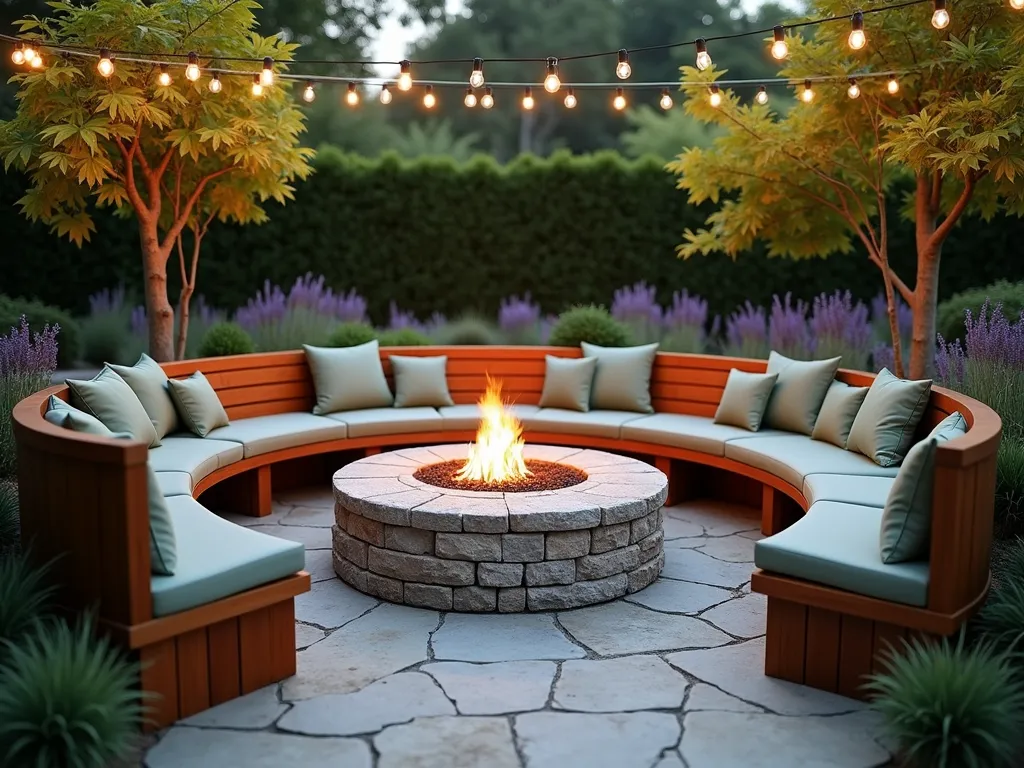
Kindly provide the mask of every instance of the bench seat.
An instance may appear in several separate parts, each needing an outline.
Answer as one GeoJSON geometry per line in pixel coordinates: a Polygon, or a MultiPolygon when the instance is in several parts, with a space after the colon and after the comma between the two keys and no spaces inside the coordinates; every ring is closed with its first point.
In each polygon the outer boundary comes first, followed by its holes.
{"type": "Polygon", "coordinates": [[[829,443],[813,440],[807,436],[794,434],[778,435],[763,434],[728,441],[725,448],[726,457],[768,472],[788,482],[796,488],[803,488],[805,476],[822,473],[896,478],[899,467],[881,467],[864,455],[842,449],[829,443]]]}
{"type": "Polygon", "coordinates": [[[155,472],[185,472],[191,476],[193,487],[208,475],[220,468],[241,460],[243,456],[243,447],[240,443],[199,437],[186,434],[175,434],[163,438],[160,446],[150,449],[148,460],[155,472]]]}
{"type": "MultiPolygon", "coordinates": [[[[479,406],[475,404],[463,404],[451,406],[443,406],[437,409],[442,419],[442,430],[447,431],[476,431],[479,425],[481,414],[479,406]]],[[[513,404],[510,410],[522,421],[534,415],[540,411],[540,407],[533,405],[513,404]]]]}
{"type": "Polygon", "coordinates": [[[804,476],[803,492],[808,504],[812,505],[820,501],[833,501],[879,508],[884,508],[889,493],[895,480],[891,477],[821,473],[815,473],[804,476]]]}
{"type": "Polygon", "coordinates": [[[245,459],[269,452],[325,441],[345,439],[347,435],[347,425],[337,420],[304,412],[291,412],[234,420],[227,426],[214,429],[207,438],[242,443],[245,459]]]}
{"type": "Polygon", "coordinates": [[[166,499],[175,529],[178,556],[174,576],[151,575],[151,588],[154,616],[159,617],[187,610],[291,575],[303,570],[305,562],[303,545],[257,532],[224,520],[208,510],[190,496],[173,496],[166,499]]]}
{"type": "Polygon", "coordinates": [[[354,438],[398,434],[409,434],[427,432],[439,432],[442,428],[442,418],[434,407],[413,407],[405,408],[381,407],[377,408],[338,412],[326,415],[325,418],[347,425],[348,437],[354,438]]]}
{"type": "Polygon", "coordinates": [[[528,440],[530,431],[600,437],[616,439],[620,437],[621,429],[624,424],[645,417],[643,413],[611,410],[594,410],[583,412],[554,408],[541,408],[535,413],[526,415],[523,421],[528,440]]]}
{"type": "MultiPolygon", "coordinates": [[[[716,424],[711,418],[685,414],[654,414],[624,423],[621,430],[622,439],[665,445],[686,449],[721,457],[725,456],[725,446],[728,441],[735,439],[749,438],[754,434],[748,430],[728,425],[716,424]]],[[[785,432],[765,429],[755,434],[759,436],[786,436],[785,432]]]]}
{"type": "Polygon", "coordinates": [[[881,562],[879,551],[882,508],[826,501],[819,501],[813,505],[805,516],[784,531],[759,541],[755,544],[755,566],[766,571],[807,580],[871,597],[912,606],[926,607],[929,579],[928,562],[910,562],[887,565],[881,562]]]}

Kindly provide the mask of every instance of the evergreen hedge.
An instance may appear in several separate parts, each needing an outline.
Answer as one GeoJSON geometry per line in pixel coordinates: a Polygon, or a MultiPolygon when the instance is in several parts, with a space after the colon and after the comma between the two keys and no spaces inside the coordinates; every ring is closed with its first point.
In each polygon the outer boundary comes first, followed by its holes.
{"type": "MultiPolygon", "coordinates": [[[[684,229],[700,226],[711,207],[692,207],[657,160],[626,161],[612,152],[586,156],[521,157],[503,167],[484,155],[460,166],[445,158],[359,158],[326,147],[316,157],[316,173],[297,188],[296,199],[284,208],[269,202],[270,223],[260,226],[214,225],[204,243],[197,288],[213,305],[232,309],[243,304],[268,280],[287,286],[303,273],[324,274],[332,288],[354,288],[367,298],[373,321],[386,323],[390,301],[426,319],[434,310],[454,317],[468,312],[494,317],[502,297],[530,291],[546,312],[556,313],[575,303],[609,303],[616,288],[643,280],[657,286],[659,301],[669,302],[673,291],[685,288],[708,299],[712,313],[728,313],[746,300],[767,306],[773,293],[791,291],[799,299],[848,287],[857,298],[871,299],[881,288],[880,276],[860,252],[804,261],[769,258],[762,248],[733,260],[720,255],[681,260],[674,255],[684,229]]],[[[30,296],[83,313],[90,293],[122,282],[141,297],[141,264],[135,222],[100,212],[93,239],[80,250],[24,219],[13,204],[23,194],[23,181],[13,173],[0,177],[0,228],[7,242],[2,291],[30,296]]],[[[1024,260],[1009,257],[1019,245],[1020,220],[1000,217],[989,223],[968,217],[944,247],[940,298],[1001,278],[1024,279],[1024,260]]],[[[912,281],[914,259],[913,228],[893,211],[889,221],[897,222],[890,249],[897,271],[912,281]]],[[[174,297],[178,270],[173,263],[168,271],[174,297]]]]}

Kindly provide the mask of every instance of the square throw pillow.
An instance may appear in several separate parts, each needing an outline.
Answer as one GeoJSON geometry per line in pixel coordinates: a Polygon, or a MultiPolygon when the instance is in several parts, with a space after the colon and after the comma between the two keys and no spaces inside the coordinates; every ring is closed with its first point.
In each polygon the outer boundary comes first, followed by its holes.
{"type": "Polygon", "coordinates": [[[155,427],[141,402],[127,383],[112,369],[106,366],[91,380],[68,380],[72,405],[95,417],[112,432],[129,434],[134,439],[144,442],[150,447],[160,446],[160,440],[155,427]]]}
{"type": "Polygon", "coordinates": [[[158,363],[146,354],[142,354],[137,362],[132,366],[108,364],[110,368],[120,375],[135,393],[149,416],[160,439],[178,428],[177,414],[168,389],[168,378],[158,363]]]}
{"type": "Polygon", "coordinates": [[[778,377],[765,411],[763,422],[765,427],[788,431],[807,435],[811,434],[823,403],[841,361],[840,357],[816,361],[797,361],[772,351],[768,360],[767,373],[777,373],[778,377]]]}
{"type": "Polygon", "coordinates": [[[317,398],[313,413],[317,415],[324,415],[341,411],[393,406],[394,399],[388,385],[380,359],[378,342],[374,340],[364,344],[345,348],[327,348],[304,345],[307,361],[310,367],[317,398]]]}
{"type": "Polygon", "coordinates": [[[914,433],[928,403],[932,381],[928,380],[915,381],[899,379],[884,367],[878,374],[868,391],[851,428],[847,448],[864,454],[883,467],[897,466],[902,462],[912,442],[914,433]]]}
{"type": "Polygon", "coordinates": [[[753,431],[759,430],[766,407],[778,377],[776,373],[757,374],[731,369],[714,419],[715,423],[730,425],[753,431]]]}
{"type": "Polygon", "coordinates": [[[930,536],[935,456],[938,444],[955,438],[966,433],[966,421],[959,412],[954,412],[935,427],[928,437],[910,448],[889,493],[883,513],[880,537],[882,561],[887,564],[927,558],[930,536]]]}
{"type": "Polygon", "coordinates": [[[52,394],[48,400],[48,406],[44,416],[47,421],[54,425],[92,434],[105,434],[110,431],[97,419],[89,414],[70,405],[52,394]]]}
{"type": "Polygon", "coordinates": [[[812,439],[828,442],[842,448],[846,448],[853,423],[868,391],[868,387],[854,387],[838,381],[833,381],[828,390],[811,434],[812,439]]]}
{"type": "Polygon", "coordinates": [[[597,357],[573,358],[564,358],[545,355],[546,365],[544,384],[539,404],[541,408],[557,408],[585,412],[589,411],[592,385],[598,361],[597,357]]]}
{"type": "Polygon", "coordinates": [[[420,357],[391,355],[390,360],[394,377],[395,386],[394,407],[407,407],[430,406],[437,407],[454,405],[447,383],[446,372],[447,356],[420,357]]]}
{"type": "Polygon", "coordinates": [[[658,347],[658,343],[624,348],[607,348],[583,342],[581,346],[584,358],[597,358],[591,390],[591,408],[654,413],[650,395],[650,382],[652,369],[658,347]]]}
{"type": "Polygon", "coordinates": [[[228,416],[216,392],[208,380],[201,372],[197,371],[188,378],[182,380],[168,379],[169,390],[181,420],[188,429],[200,437],[206,437],[212,430],[229,424],[228,416]]]}

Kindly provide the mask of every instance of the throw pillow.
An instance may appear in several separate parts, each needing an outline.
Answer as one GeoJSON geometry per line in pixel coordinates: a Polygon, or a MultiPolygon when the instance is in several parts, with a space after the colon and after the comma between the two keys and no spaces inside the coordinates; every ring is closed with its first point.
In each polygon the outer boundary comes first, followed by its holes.
{"type": "Polygon", "coordinates": [[[540,407],[558,408],[583,412],[589,411],[592,385],[598,361],[597,357],[573,358],[564,358],[546,355],[546,368],[543,388],[539,403],[540,407]]]}
{"type": "Polygon", "coordinates": [[[768,360],[767,373],[778,373],[778,378],[775,384],[764,415],[764,426],[807,435],[811,434],[831,383],[833,382],[841,360],[839,357],[815,361],[797,361],[772,351],[768,360]]]}
{"type": "Polygon", "coordinates": [[[931,380],[912,381],[899,379],[884,367],[876,377],[869,390],[851,428],[847,448],[864,454],[883,467],[897,466],[904,458],[911,444],[915,430],[923,414],[930,395],[931,380]]]}
{"type": "Polygon", "coordinates": [[[828,390],[811,434],[812,439],[828,442],[845,449],[847,445],[851,428],[868,391],[868,387],[854,387],[838,381],[833,381],[828,390]]]}
{"type": "Polygon", "coordinates": [[[731,369],[720,402],[714,417],[714,423],[730,425],[753,431],[759,430],[766,407],[778,377],[776,373],[757,374],[731,369]]]}
{"type": "Polygon", "coordinates": [[[585,358],[595,357],[597,361],[591,389],[591,408],[653,413],[650,392],[651,373],[658,347],[658,343],[624,348],[608,348],[582,342],[581,347],[585,358]]]}
{"type": "Polygon", "coordinates": [[[394,377],[395,386],[394,407],[405,407],[430,406],[437,407],[454,405],[447,383],[446,372],[447,356],[422,357],[391,355],[390,360],[394,377]]]}
{"type": "Polygon", "coordinates": [[[91,415],[72,406],[52,394],[48,400],[48,408],[44,415],[45,420],[56,426],[70,428],[76,431],[94,434],[103,434],[109,431],[100,421],[91,415]]]}
{"type": "Polygon", "coordinates": [[[96,418],[112,432],[129,434],[134,439],[144,442],[150,447],[160,446],[160,440],[155,427],[141,402],[127,383],[112,369],[106,366],[91,380],[67,380],[73,405],[96,418]]]}
{"type": "Polygon", "coordinates": [[[317,399],[313,414],[324,415],[340,411],[392,406],[394,401],[386,380],[380,359],[378,342],[374,340],[363,344],[345,348],[324,348],[303,345],[311,372],[317,399]]]}
{"type": "Polygon", "coordinates": [[[882,561],[887,564],[927,558],[930,536],[935,456],[938,443],[947,441],[966,433],[966,421],[959,412],[954,412],[936,427],[927,438],[910,448],[889,493],[883,513],[880,537],[882,561]]]}
{"type": "Polygon", "coordinates": [[[146,354],[142,354],[137,362],[132,366],[108,364],[110,368],[120,375],[135,393],[149,416],[160,439],[178,428],[178,421],[175,407],[168,390],[168,378],[158,363],[146,354]]]}
{"type": "Polygon", "coordinates": [[[200,437],[206,437],[212,430],[229,424],[228,416],[216,392],[205,376],[197,370],[187,380],[169,379],[168,383],[170,393],[182,421],[189,430],[200,437]]]}

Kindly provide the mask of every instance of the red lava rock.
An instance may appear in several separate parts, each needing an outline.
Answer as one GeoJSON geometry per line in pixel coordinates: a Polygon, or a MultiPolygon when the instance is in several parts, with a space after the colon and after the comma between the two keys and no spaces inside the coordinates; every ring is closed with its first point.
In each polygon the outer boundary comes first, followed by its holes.
{"type": "Polygon", "coordinates": [[[465,464],[465,460],[459,459],[423,466],[416,471],[413,476],[422,482],[445,488],[472,491],[513,492],[524,492],[554,490],[570,487],[583,482],[588,478],[587,473],[578,468],[558,463],[532,459],[527,459],[525,463],[532,474],[522,479],[491,483],[480,481],[461,481],[454,479],[465,464]]]}

